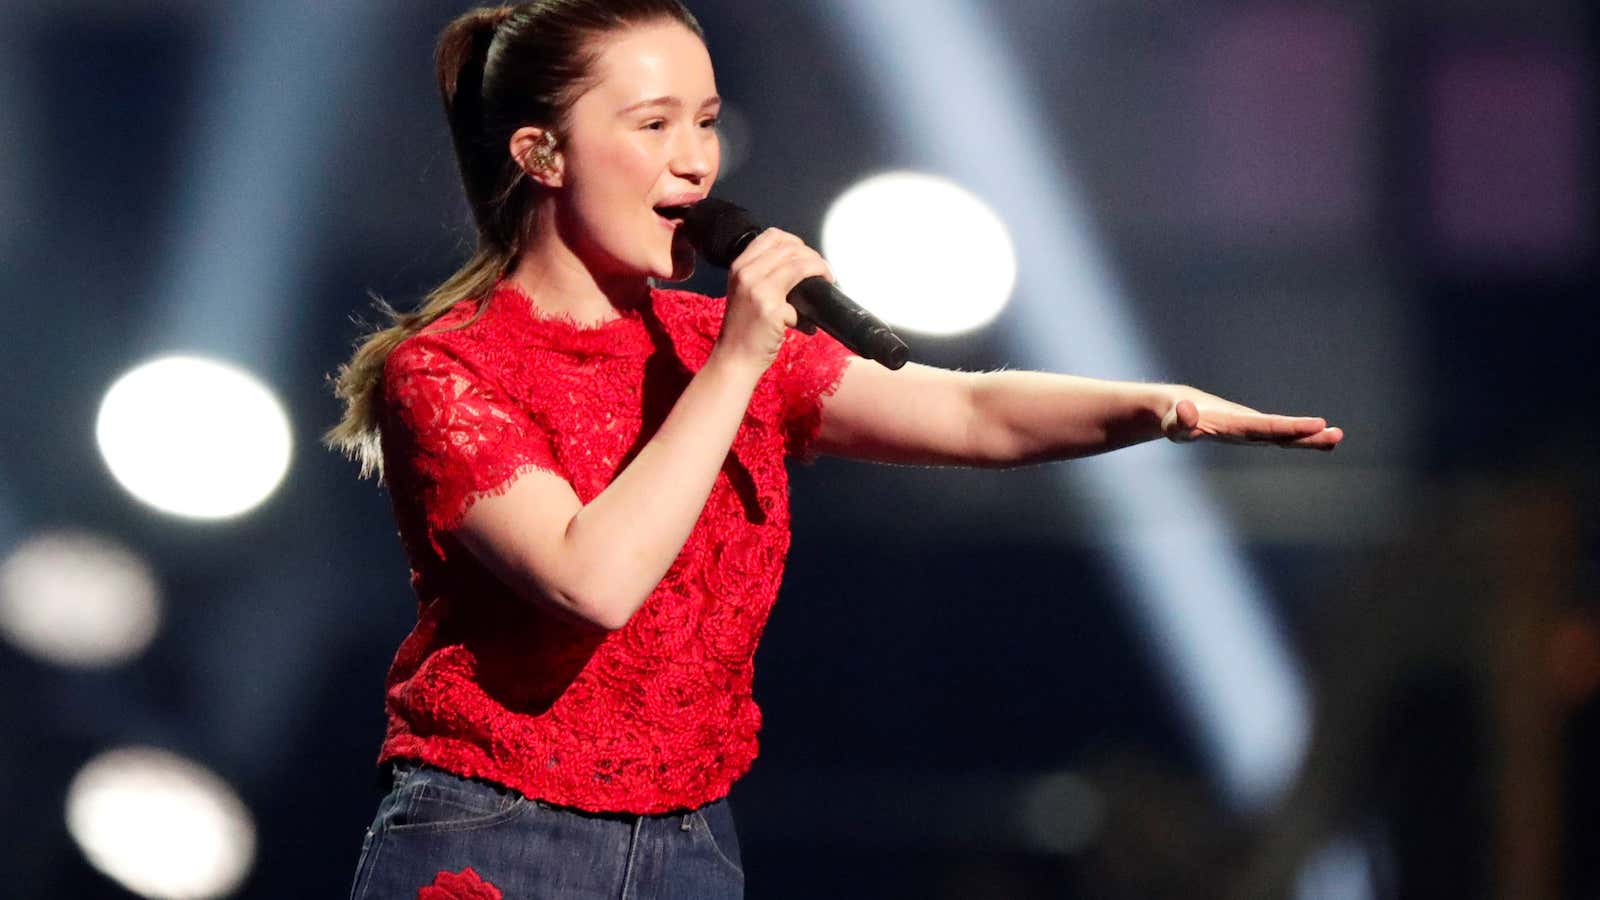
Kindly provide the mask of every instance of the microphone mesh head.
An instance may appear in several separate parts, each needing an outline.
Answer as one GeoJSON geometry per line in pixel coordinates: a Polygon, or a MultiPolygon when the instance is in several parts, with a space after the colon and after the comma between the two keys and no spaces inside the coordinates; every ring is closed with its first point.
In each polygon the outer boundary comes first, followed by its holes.
{"type": "Polygon", "coordinates": [[[763,230],[743,208],[723,200],[708,197],[690,206],[683,218],[688,238],[707,260],[724,268],[728,267],[750,241],[763,230]]]}

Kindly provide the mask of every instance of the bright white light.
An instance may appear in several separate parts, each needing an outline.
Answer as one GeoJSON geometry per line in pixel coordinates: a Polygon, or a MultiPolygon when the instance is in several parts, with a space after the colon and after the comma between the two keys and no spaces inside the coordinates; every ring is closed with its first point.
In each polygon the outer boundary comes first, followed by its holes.
{"type": "Polygon", "coordinates": [[[147,565],[133,553],[105,539],[83,533],[55,533],[32,538],[17,546],[0,566],[0,633],[24,649],[57,664],[88,667],[109,666],[123,662],[141,653],[155,635],[160,619],[157,585],[147,565]]]}
{"type": "Polygon", "coordinates": [[[163,511],[194,518],[219,519],[241,514],[257,506],[279,485],[288,467],[291,440],[288,420],[281,404],[267,388],[247,372],[198,357],[169,357],[152,361],[124,375],[109,390],[100,407],[96,433],[101,452],[116,479],[137,498],[163,511]]]}
{"type": "Polygon", "coordinates": [[[891,325],[929,334],[952,335],[977,329],[993,321],[1008,303],[1017,279],[1017,259],[1011,236],[998,214],[978,196],[946,178],[899,171],[869,178],[841,195],[826,214],[821,233],[822,250],[841,286],[853,299],[891,325]]]}
{"type": "Polygon", "coordinates": [[[127,889],[145,897],[166,900],[201,900],[231,894],[242,882],[253,863],[256,833],[247,809],[223,780],[199,765],[160,749],[134,747],[107,752],[92,760],[75,776],[68,790],[66,805],[67,829],[92,865],[127,889]]]}

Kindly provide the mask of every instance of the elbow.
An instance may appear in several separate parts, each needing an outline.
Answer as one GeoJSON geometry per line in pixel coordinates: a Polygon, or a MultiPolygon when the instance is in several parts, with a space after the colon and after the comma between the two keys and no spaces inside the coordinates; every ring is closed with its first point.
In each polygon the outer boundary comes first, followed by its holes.
{"type": "Polygon", "coordinates": [[[588,626],[609,632],[619,630],[627,624],[638,604],[631,605],[620,601],[613,593],[584,586],[560,585],[545,579],[530,575],[517,579],[516,592],[523,601],[546,611],[567,622],[588,626]]]}
{"type": "Polygon", "coordinates": [[[542,605],[554,608],[563,618],[608,632],[614,632],[624,627],[643,602],[644,597],[634,598],[606,572],[611,568],[602,562],[588,560],[571,545],[569,535],[567,546],[562,548],[559,557],[565,564],[555,571],[546,571],[541,578],[532,564],[523,567],[524,582],[542,605]]]}
{"type": "Polygon", "coordinates": [[[557,603],[567,614],[603,631],[612,632],[623,629],[643,602],[620,595],[616,590],[602,587],[590,587],[556,594],[557,603]]]}
{"type": "Polygon", "coordinates": [[[590,604],[581,608],[580,614],[590,623],[607,632],[614,632],[623,628],[631,619],[636,608],[614,603],[607,604],[590,604]]]}
{"type": "Polygon", "coordinates": [[[965,408],[965,423],[961,443],[964,449],[959,455],[962,464],[975,468],[1000,470],[1027,464],[1030,460],[1021,434],[997,413],[989,387],[996,372],[969,376],[965,408]]]}
{"type": "Polygon", "coordinates": [[[966,441],[967,451],[963,454],[965,464],[975,468],[999,470],[1021,466],[1031,461],[1018,436],[1011,430],[992,420],[975,415],[969,422],[966,441]]]}
{"type": "Polygon", "coordinates": [[[612,632],[622,629],[631,619],[632,611],[618,605],[584,600],[571,595],[551,594],[546,596],[544,606],[553,608],[562,618],[607,632],[612,632]]]}

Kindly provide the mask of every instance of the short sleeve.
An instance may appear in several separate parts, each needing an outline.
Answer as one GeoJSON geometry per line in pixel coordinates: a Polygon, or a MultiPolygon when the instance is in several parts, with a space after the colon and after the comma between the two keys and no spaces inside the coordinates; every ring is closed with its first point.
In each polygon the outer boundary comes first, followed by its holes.
{"type": "Polygon", "coordinates": [[[821,331],[811,334],[791,329],[773,365],[782,399],[782,415],[787,453],[807,463],[814,459],[811,446],[820,430],[824,399],[835,390],[849,361],[855,357],[851,351],[831,336],[821,331]]]}
{"type": "Polygon", "coordinates": [[[451,349],[425,337],[409,339],[392,351],[384,366],[382,431],[385,448],[385,468],[391,491],[404,493],[421,509],[430,543],[443,559],[436,535],[456,527],[477,498],[503,492],[520,472],[530,467],[561,474],[547,435],[490,380],[451,349]]]}

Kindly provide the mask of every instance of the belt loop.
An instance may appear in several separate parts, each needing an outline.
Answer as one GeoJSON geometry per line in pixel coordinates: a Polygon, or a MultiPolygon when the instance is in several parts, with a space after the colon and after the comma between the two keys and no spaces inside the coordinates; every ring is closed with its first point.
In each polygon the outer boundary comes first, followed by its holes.
{"type": "Polygon", "coordinates": [[[690,811],[683,814],[680,830],[684,832],[688,832],[692,830],[692,824],[690,818],[694,811],[690,811]]]}
{"type": "Polygon", "coordinates": [[[391,763],[391,769],[392,787],[397,788],[403,786],[409,778],[416,770],[416,764],[408,760],[398,760],[391,763]]]}

